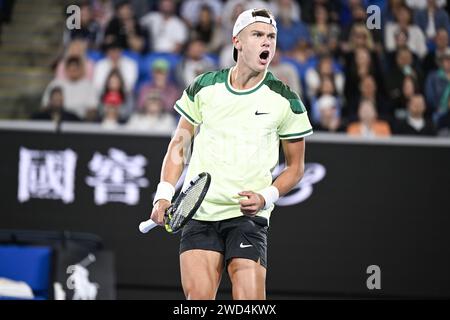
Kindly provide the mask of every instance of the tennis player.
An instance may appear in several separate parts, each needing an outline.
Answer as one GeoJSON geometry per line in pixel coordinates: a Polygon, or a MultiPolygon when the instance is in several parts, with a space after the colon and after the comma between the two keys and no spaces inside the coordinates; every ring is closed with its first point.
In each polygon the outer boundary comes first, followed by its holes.
{"type": "Polygon", "coordinates": [[[176,160],[185,156],[193,137],[193,149],[185,179],[185,185],[198,173],[207,172],[211,174],[211,184],[205,199],[193,218],[183,229],[180,242],[180,264],[182,285],[186,299],[214,299],[221,280],[222,271],[226,268],[232,283],[232,299],[265,299],[265,285],[267,262],[267,240],[270,215],[279,196],[287,193],[301,180],[304,170],[305,136],[312,134],[312,129],[304,106],[298,95],[267,70],[276,50],[277,27],[273,15],[266,9],[251,9],[239,14],[233,29],[233,58],[237,62],[234,67],[200,75],[183,93],[181,98],[176,102],[175,109],[181,116],[176,132],[170,143],[162,166],[161,177],[153,203],[152,220],[162,226],[165,209],[169,207],[175,191],[174,187],[183,172],[184,162],[176,160]],[[286,167],[272,184],[271,170],[278,164],[280,140],[286,161],[286,167]]]}

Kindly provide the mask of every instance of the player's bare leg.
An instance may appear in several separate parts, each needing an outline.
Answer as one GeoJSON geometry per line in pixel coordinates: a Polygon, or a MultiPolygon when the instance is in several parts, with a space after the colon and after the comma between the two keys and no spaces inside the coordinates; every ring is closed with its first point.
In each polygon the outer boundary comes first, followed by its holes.
{"type": "Polygon", "coordinates": [[[228,265],[228,273],[232,283],[232,295],[234,300],[265,300],[266,298],[265,288],[266,270],[260,263],[249,259],[237,258],[233,258],[228,265]]]}
{"type": "Polygon", "coordinates": [[[183,252],[180,256],[181,279],[184,292],[186,299],[191,300],[214,300],[220,283],[223,267],[223,254],[214,251],[194,249],[183,252]]]}

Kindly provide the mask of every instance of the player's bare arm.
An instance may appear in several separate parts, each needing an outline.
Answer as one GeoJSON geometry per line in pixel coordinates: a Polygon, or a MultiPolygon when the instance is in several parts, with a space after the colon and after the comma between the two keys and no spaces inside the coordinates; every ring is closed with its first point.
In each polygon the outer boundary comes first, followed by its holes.
{"type": "MultiPolygon", "coordinates": [[[[285,158],[286,167],[272,185],[277,188],[279,196],[286,194],[301,180],[304,170],[304,163],[305,143],[303,138],[300,139],[282,140],[282,146],[285,158]]],[[[266,204],[264,196],[259,193],[251,191],[241,191],[239,195],[248,198],[240,201],[240,208],[242,213],[246,215],[253,216],[257,214],[266,204]]]]}
{"type": "MultiPolygon", "coordinates": [[[[169,144],[162,166],[160,180],[173,186],[175,186],[184,168],[184,157],[191,143],[196,128],[184,118],[181,117],[174,135],[169,144]]],[[[159,225],[163,225],[164,221],[164,216],[166,209],[170,206],[171,202],[165,199],[160,199],[154,204],[151,215],[151,219],[159,225]]]]}
{"type": "Polygon", "coordinates": [[[303,177],[304,169],[305,142],[302,137],[301,139],[281,140],[282,147],[285,159],[285,168],[280,175],[276,179],[273,184],[278,190],[280,196],[287,194],[301,179],[303,177]]]}

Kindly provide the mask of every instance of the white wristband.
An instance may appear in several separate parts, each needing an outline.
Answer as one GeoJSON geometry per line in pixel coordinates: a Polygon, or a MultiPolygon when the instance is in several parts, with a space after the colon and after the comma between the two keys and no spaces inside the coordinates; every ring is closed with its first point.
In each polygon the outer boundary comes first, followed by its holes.
{"type": "Polygon", "coordinates": [[[265,210],[267,209],[279,199],[279,191],[276,187],[271,185],[271,186],[268,187],[260,191],[259,194],[261,194],[265,200],[265,205],[263,209],[265,210]]]}
{"type": "Polygon", "coordinates": [[[163,199],[168,200],[170,203],[175,193],[175,189],[173,185],[168,182],[164,181],[162,181],[158,184],[156,193],[153,202],[153,206],[158,200],[163,199]]]}

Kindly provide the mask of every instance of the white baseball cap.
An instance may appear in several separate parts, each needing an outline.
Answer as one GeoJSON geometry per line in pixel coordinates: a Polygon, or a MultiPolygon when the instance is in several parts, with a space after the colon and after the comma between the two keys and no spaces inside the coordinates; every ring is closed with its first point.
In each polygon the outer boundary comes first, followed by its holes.
{"type": "MultiPolygon", "coordinates": [[[[277,28],[275,18],[267,9],[267,11],[271,17],[269,18],[264,16],[256,15],[257,11],[264,10],[266,9],[253,9],[249,9],[241,13],[236,20],[235,24],[234,24],[232,36],[234,37],[238,35],[244,28],[253,23],[257,22],[261,22],[266,23],[272,25],[277,32],[277,28]]],[[[233,59],[237,62],[237,50],[233,46],[233,59]]]]}

